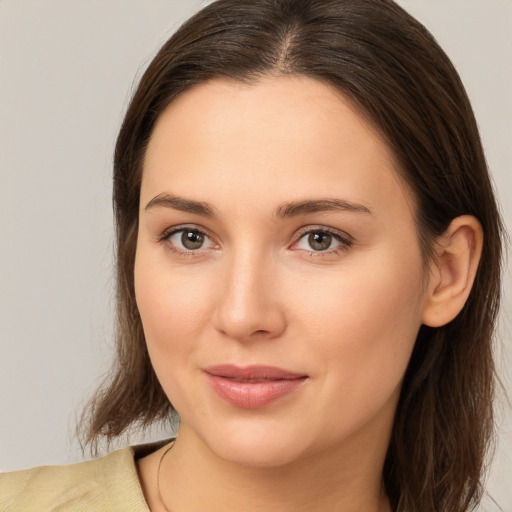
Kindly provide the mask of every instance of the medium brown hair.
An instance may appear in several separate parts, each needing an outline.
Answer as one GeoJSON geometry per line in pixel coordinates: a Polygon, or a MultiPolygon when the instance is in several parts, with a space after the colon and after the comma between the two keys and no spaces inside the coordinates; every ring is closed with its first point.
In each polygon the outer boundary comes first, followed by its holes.
{"type": "Polygon", "coordinates": [[[379,130],[399,161],[399,172],[416,196],[418,234],[425,261],[430,260],[435,240],[456,216],[472,214],[482,223],[485,238],[482,257],[471,293],[461,313],[451,323],[439,328],[421,327],[405,377],[384,469],[384,483],[394,510],[413,512],[460,512],[470,510],[479,502],[482,493],[481,476],[493,433],[493,401],[495,373],[492,355],[492,336],[499,304],[502,225],[493,194],[475,118],[463,86],[450,61],[427,30],[391,0],[217,0],[193,16],[163,46],[146,71],[130,103],[116,145],[114,163],[114,201],[117,243],[117,355],[112,373],[84,413],[84,440],[94,445],[101,439],[112,440],[135,426],[144,427],[172,416],[173,410],[158,381],[150,363],[134,293],[134,271],[141,176],[146,147],[159,114],[185,89],[214,78],[226,78],[250,84],[265,76],[302,75],[329,84],[351,99],[379,130]]]}

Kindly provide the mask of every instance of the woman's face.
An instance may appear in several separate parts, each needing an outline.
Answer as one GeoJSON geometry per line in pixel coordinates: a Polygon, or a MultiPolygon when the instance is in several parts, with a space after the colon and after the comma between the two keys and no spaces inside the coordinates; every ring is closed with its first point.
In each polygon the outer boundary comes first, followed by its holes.
{"type": "Polygon", "coordinates": [[[403,376],[421,323],[424,275],[414,219],[414,202],[398,174],[393,157],[385,142],[343,96],[318,81],[302,77],[266,78],[250,86],[218,79],[189,89],[178,97],[159,118],[149,144],[143,170],[140,217],[135,270],[136,297],[153,366],[167,396],[181,416],[181,429],[224,459],[244,464],[266,466],[283,464],[327,450],[355,451],[361,456],[369,450],[385,452],[403,376]]]}

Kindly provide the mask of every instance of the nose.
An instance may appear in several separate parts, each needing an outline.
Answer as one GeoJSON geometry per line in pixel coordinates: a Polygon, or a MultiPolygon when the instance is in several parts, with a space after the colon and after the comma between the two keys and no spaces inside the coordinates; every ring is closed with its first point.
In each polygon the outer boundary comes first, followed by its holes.
{"type": "Polygon", "coordinates": [[[239,341],[246,341],[258,339],[271,339],[276,338],[282,334],[286,328],[286,321],[285,312],[277,297],[275,284],[278,279],[278,270],[272,261],[266,261],[263,255],[248,254],[235,257],[226,265],[225,271],[221,277],[213,319],[214,327],[223,334],[239,341]]]}

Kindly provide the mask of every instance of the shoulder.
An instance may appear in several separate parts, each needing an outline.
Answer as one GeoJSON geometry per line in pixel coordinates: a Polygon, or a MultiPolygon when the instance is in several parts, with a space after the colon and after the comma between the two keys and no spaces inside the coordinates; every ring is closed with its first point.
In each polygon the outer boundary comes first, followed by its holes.
{"type": "Polygon", "coordinates": [[[134,448],[126,448],[94,460],[64,466],[44,466],[22,471],[0,474],[0,512],[28,510],[33,511],[48,511],[84,512],[82,511],[95,512],[126,509],[136,512],[149,512],[140,485],[134,460],[134,448]]]}

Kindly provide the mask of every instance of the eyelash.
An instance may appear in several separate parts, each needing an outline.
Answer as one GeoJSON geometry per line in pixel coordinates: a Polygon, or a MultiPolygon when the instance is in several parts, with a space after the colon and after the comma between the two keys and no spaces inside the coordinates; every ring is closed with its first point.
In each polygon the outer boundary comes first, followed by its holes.
{"type": "Polygon", "coordinates": [[[351,247],[353,246],[354,241],[348,234],[323,226],[309,226],[299,230],[296,235],[296,240],[292,245],[298,244],[305,236],[317,233],[320,234],[328,234],[341,244],[339,246],[332,249],[328,249],[321,251],[316,251],[312,249],[307,251],[310,257],[319,257],[336,254],[347,251],[351,247]]]}
{"type": "MultiPolygon", "coordinates": [[[[328,255],[338,254],[347,250],[353,245],[353,239],[347,234],[322,226],[310,226],[300,229],[294,236],[295,240],[290,247],[296,245],[306,236],[317,233],[320,234],[328,234],[341,244],[333,249],[320,250],[316,251],[313,249],[309,250],[301,249],[293,249],[296,250],[302,250],[309,253],[309,257],[320,257],[328,255]]],[[[170,251],[181,256],[190,257],[197,257],[200,253],[202,249],[194,250],[190,249],[186,250],[181,249],[170,243],[170,238],[177,233],[188,231],[197,233],[209,239],[212,243],[216,245],[211,236],[204,229],[189,225],[180,225],[168,229],[159,237],[158,242],[166,245],[166,248],[170,251]]]]}
{"type": "Polygon", "coordinates": [[[203,229],[195,226],[187,225],[181,225],[179,226],[175,226],[166,230],[161,236],[158,241],[166,246],[168,250],[180,256],[191,257],[196,257],[201,250],[202,249],[194,250],[185,250],[181,249],[170,243],[170,238],[177,233],[189,231],[190,232],[195,232],[204,236],[210,240],[213,238],[203,229]]]}

